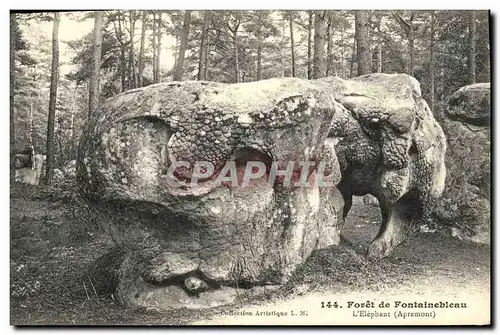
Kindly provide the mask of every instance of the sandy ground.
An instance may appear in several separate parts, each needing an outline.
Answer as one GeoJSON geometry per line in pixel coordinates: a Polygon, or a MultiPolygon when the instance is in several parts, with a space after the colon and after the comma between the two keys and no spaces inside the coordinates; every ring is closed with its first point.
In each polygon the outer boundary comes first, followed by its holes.
{"type": "Polygon", "coordinates": [[[113,295],[102,295],[95,289],[98,285],[88,270],[94,261],[112,248],[112,243],[97,227],[71,192],[45,191],[32,187],[16,185],[11,191],[11,324],[16,325],[105,325],[158,324],[165,325],[250,324],[254,325],[309,324],[489,324],[490,317],[490,246],[468,243],[452,239],[446,231],[417,234],[397,248],[391,256],[379,262],[367,262],[364,258],[364,250],[378,230],[379,210],[356,201],[346,223],[343,235],[345,242],[342,246],[318,251],[300,268],[290,282],[279,291],[257,300],[236,305],[204,310],[155,311],[127,308],[113,295]],[[410,308],[408,303],[441,303],[465,303],[463,308],[410,308]]]}

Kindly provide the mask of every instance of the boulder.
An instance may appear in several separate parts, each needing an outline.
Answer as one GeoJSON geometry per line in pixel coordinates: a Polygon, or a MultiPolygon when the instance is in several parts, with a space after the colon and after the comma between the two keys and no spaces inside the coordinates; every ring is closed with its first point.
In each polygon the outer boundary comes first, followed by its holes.
{"type": "Polygon", "coordinates": [[[77,166],[77,179],[81,194],[101,217],[101,223],[118,245],[127,250],[117,272],[117,291],[127,305],[162,309],[211,307],[234,302],[263,288],[286,282],[293,272],[314,250],[338,243],[343,199],[334,185],[340,181],[340,172],[332,141],[327,140],[331,120],[337,108],[334,99],[325,89],[305,80],[287,78],[240,84],[226,84],[199,82],[178,82],[153,85],[123,93],[104,102],[86,125],[80,142],[77,166]],[[309,187],[298,187],[277,178],[274,184],[267,183],[274,163],[281,172],[291,166],[295,179],[298,162],[310,162],[314,164],[305,174],[309,187]],[[262,164],[266,172],[244,187],[242,178],[250,161],[262,164]],[[196,162],[209,162],[215,172],[194,182],[196,162]],[[326,162],[324,176],[333,186],[320,188],[315,182],[320,162],[326,162]],[[219,184],[219,175],[236,177],[219,184]],[[180,169],[170,169],[179,162],[188,164],[180,169]]]}
{"type": "Polygon", "coordinates": [[[440,202],[436,208],[435,213],[441,224],[451,228],[452,236],[462,239],[483,243],[490,243],[490,234],[491,212],[490,208],[491,196],[491,160],[490,156],[491,148],[491,140],[490,117],[491,110],[490,99],[490,83],[481,83],[462,87],[450,97],[442,125],[447,137],[448,149],[446,156],[447,176],[445,190],[440,202]]]}
{"type": "Polygon", "coordinates": [[[337,140],[335,149],[341,169],[342,177],[338,187],[345,201],[344,216],[348,215],[354,196],[372,195],[376,197],[381,209],[382,219],[380,231],[368,247],[368,257],[374,259],[386,257],[400,244],[406,239],[410,230],[431,220],[432,208],[443,192],[446,173],[445,162],[446,141],[443,131],[421,94],[420,85],[415,78],[402,74],[385,74],[377,73],[344,80],[334,77],[323,78],[316,81],[321,85],[328,87],[337,101],[341,104],[332,121],[329,136],[337,140]]]}

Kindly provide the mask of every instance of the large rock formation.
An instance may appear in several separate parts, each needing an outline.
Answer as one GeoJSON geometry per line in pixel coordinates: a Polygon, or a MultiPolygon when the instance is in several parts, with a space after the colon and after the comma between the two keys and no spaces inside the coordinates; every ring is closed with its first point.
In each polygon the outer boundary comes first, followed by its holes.
{"type": "Polygon", "coordinates": [[[445,190],[435,212],[440,222],[451,228],[452,234],[458,238],[471,240],[477,242],[490,243],[490,190],[491,186],[490,163],[490,143],[491,139],[490,126],[490,83],[482,83],[462,87],[450,97],[447,108],[444,114],[443,126],[448,142],[448,150],[446,156],[446,164],[448,172],[445,190]]]}
{"type": "MultiPolygon", "coordinates": [[[[335,100],[325,90],[307,81],[296,79],[278,79],[237,85],[196,82],[170,83],[154,85],[120,94],[104,103],[87,125],[80,144],[77,174],[82,193],[102,215],[104,226],[118,244],[126,248],[127,255],[119,272],[119,292],[128,304],[162,308],[211,306],[234,301],[245,287],[284,283],[297,265],[303,262],[313,250],[340,242],[337,214],[342,210],[342,198],[336,188],[298,187],[281,182],[271,186],[265,181],[269,171],[245,187],[216,183],[218,174],[226,176],[225,162],[234,162],[239,184],[248,161],[262,162],[267,168],[275,161],[280,171],[287,169],[289,162],[326,162],[330,170],[325,173],[335,185],[340,181],[340,172],[332,143],[326,140],[331,120],[336,110],[335,100]],[[194,166],[196,161],[207,161],[213,164],[214,174],[190,186],[175,187],[168,179],[168,168],[177,162],[187,162],[194,166]]],[[[178,180],[190,182],[194,177],[192,168],[175,170],[178,180]]],[[[313,169],[309,174],[310,179],[317,172],[313,169]]]]}
{"type": "Polygon", "coordinates": [[[353,195],[374,194],[380,201],[384,219],[380,232],[370,248],[369,256],[376,258],[385,256],[404,239],[413,222],[427,213],[428,205],[442,192],[445,143],[441,130],[421,97],[418,83],[407,75],[369,75],[346,81],[335,78],[312,81],[289,78],[239,84],[223,84],[204,82],[178,82],[157,84],[123,93],[103,103],[87,123],[80,144],[77,166],[77,178],[81,193],[100,216],[103,225],[123,251],[124,257],[117,257],[117,292],[127,304],[166,309],[181,307],[193,308],[214,306],[234,301],[252,288],[285,283],[295,269],[313,250],[340,243],[339,233],[353,195]],[[289,170],[291,183],[282,175],[275,176],[278,171],[289,170]],[[254,176],[244,184],[248,170],[254,176]],[[319,183],[321,176],[330,185],[319,183]],[[344,197],[349,205],[343,211],[344,197]]]}
{"type": "Polygon", "coordinates": [[[373,195],[379,200],[383,220],[380,231],[368,249],[368,258],[380,258],[389,255],[395,247],[405,239],[409,231],[421,222],[425,223],[430,220],[433,205],[443,192],[446,173],[444,162],[446,147],[446,141],[442,130],[421,94],[419,83],[412,77],[405,75],[372,74],[345,80],[333,77],[317,80],[323,85],[327,86],[341,106],[333,119],[329,136],[340,139],[335,148],[342,172],[342,179],[338,186],[345,200],[344,215],[348,215],[352,202],[352,196],[373,195]]]}

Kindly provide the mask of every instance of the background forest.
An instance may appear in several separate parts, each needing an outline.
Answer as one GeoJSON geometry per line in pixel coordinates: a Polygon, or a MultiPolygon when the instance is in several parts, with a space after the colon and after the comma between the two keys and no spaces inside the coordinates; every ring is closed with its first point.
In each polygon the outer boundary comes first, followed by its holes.
{"type": "Polygon", "coordinates": [[[11,14],[11,152],[32,148],[35,153],[47,155],[46,182],[51,183],[54,168],[61,169],[76,158],[77,144],[84,122],[100,101],[126,90],[161,82],[177,80],[204,80],[232,83],[253,81],[277,77],[317,78],[334,75],[345,78],[376,72],[410,74],[420,81],[423,94],[437,117],[449,96],[460,87],[472,83],[490,81],[489,13],[485,11],[349,11],[345,10],[297,11],[222,11],[117,10],[94,12],[28,13],[11,14]]]}

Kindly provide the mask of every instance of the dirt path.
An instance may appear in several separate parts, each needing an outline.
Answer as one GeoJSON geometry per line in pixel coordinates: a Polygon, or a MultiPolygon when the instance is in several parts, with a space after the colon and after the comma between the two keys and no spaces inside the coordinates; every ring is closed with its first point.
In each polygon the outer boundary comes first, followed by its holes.
{"type": "MultiPolygon", "coordinates": [[[[377,208],[355,203],[343,233],[349,245],[321,250],[313,254],[283,289],[263,299],[240,306],[231,306],[199,311],[181,310],[164,312],[125,308],[117,297],[101,295],[94,289],[96,282],[87,272],[93,261],[112,248],[112,242],[98,230],[91,216],[86,215],[81,203],[71,197],[49,196],[22,187],[11,192],[11,324],[221,324],[339,324],[356,322],[356,324],[379,323],[383,324],[431,322],[442,323],[443,317],[451,323],[468,321],[479,314],[489,316],[490,268],[490,246],[460,242],[441,232],[430,234],[418,234],[395,250],[391,256],[379,262],[366,262],[361,253],[378,230],[379,212],[377,208]],[[435,308],[435,317],[419,317],[395,318],[391,309],[396,301],[439,301],[466,302],[467,308],[457,309],[435,308]],[[348,301],[361,302],[374,301],[377,306],[383,301],[391,304],[390,308],[383,310],[376,308],[368,312],[389,313],[391,317],[353,317],[354,309],[348,307],[348,301]],[[288,316],[255,316],[255,311],[282,313],[288,312],[288,316]],[[321,308],[321,303],[329,301],[343,307],[321,308]],[[301,317],[289,314],[292,310],[297,314],[302,311],[309,315],[301,317]],[[243,315],[252,312],[254,316],[243,315]]],[[[475,319],[486,324],[488,319],[475,319]]],[[[412,309],[398,309],[411,313],[412,309]]]]}

